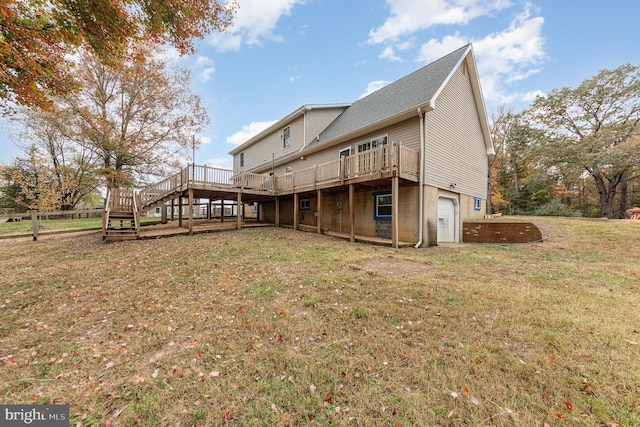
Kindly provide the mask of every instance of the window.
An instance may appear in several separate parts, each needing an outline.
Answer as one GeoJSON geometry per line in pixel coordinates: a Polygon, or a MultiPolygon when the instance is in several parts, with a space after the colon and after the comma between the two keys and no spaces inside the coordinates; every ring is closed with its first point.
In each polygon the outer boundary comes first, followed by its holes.
{"type": "Polygon", "coordinates": [[[474,210],[478,211],[481,210],[481,206],[482,200],[480,197],[474,197],[474,210]]]}
{"type": "Polygon", "coordinates": [[[239,164],[240,162],[240,167],[244,167],[244,152],[241,152],[240,155],[239,164]]]}
{"type": "Polygon", "coordinates": [[[351,147],[347,147],[347,148],[340,150],[339,154],[339,158],[347,157],[351,155],[351,147]]]}
{"type": "Polygon", "coordinates": [[[253,207],[253,213],[256,214],[257,214],[259,210],[259,206],[258,202],[254,202],[253,207]]]}
{"type": "Polygon", "coordinates": [[[283,139],[283,148],[286,148],[290,146],[290,126],[288,126],[283,129],[282,137],[283,139]]]}
{"type": "Polygon", "coordinates": [[[392,199],[391,192],[379,192],[373,193],[374,199],[374,220],[386,220],[391,219],[392,211],[392,199]]]}
{"type": "Polygon", "coordinates": [[[293,172],[293,168],[290,166],[289,166],[285,168],[285,174],[291,173],[293,172]]]}
{"type": "Polygon", "coordinates": [[[310,208],[310,199],[300,199],[299,204],[300,211],[301,210],[309,210],[310,208]]]}
{"type": "Polygon", "coordinates": [[[363,143],[358,145],[358,153],[359,153],[373,149],[378,147],[387,145],[387,136],[383,136],[378,138],[370,140],[369,142],[363,143]]]}

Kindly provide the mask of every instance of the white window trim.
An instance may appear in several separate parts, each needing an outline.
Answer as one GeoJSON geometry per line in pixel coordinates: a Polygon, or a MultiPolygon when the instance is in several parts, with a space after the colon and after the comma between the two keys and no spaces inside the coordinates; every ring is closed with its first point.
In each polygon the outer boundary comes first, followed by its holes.
{"type": "Polygon", "coordinates": [[[282,132],[283,148],[289,148],[291,145],[291,132],[290,125],[283,128],[282,132]],[[285,136],[285,131],[287,131],[288,135],[289,136],[285,136]]]}
{"type": "Polygon", "coordinates": [[[388,215],[379,213],[379,207],[383,206],[388,207],[386,206],[390,206],[392,211],[392,205],[393,201],[390,199],[390,203],[381,205],[379,202],[381,198],[387,198],[391,199],[392,195],[391,196],[391,191],[383,191],[381,192],[374,192],[373,197],[374,195],[374,220],[389,220],[393,217],[391,213],[388,215]]]}
{"type": "Polygon", "coordinates": [[[351,156],[351,147],[347,147],[339,151],[339,159],[343,157],[346,157],[351,156]],[[347,152],[346,156],[343,155],[344,152],[347,152]]]}
{"type": "Polygon", "coordinates": [[[293,167],[289,166],[287,166],[286,168],[285,166],[284,173],[287,174],[292,173],[293,171],[293,167]]]}
{"type": "Polygon", "coordinates": [[[356,145],[358,154],[359,153],[371,150],[371,149],[376,148],[378,147],[377,142],[379,140],[383,140],[385,141],[379,145],[382,146],[386,146],[388,143],[388,134],[384,134],[379,136],[375,138],[372,138],[365,142],[356,145]],[[365,146],[369,146],[366,148],[361,149],[360,148],[365,146]],[[376,145],[374,147],[374,140],[376,145]]]}

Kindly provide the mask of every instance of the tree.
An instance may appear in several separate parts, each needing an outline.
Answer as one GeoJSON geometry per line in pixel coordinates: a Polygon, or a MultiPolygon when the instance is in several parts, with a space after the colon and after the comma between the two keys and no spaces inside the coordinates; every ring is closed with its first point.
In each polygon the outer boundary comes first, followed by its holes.
{"type": "Polygon", "coordinates": [[[59,208],[63,210],[70,210],[76,208],[79,202],[94,191],[100,183],[95,173],[96,156],[89,150],[74,141],[67,124],[72,120],[56,109],[48,110],[27,110],[22,117],[25,124],[25,137],[31,145],[24,151],[28,153],[33,152],[43,159],[40,166],[47,169],[47,174],[51,176],[54,181],[52,188],[56,191],[59,208]]]}
{"type": "Polygon", "coordinates": [[[496,153],[491,160],[490,168],[491,196],[495,210],[502,213],[517,214],[528,213],[550,199],[555,177],[539,162],[534,150],[540,140],[544,139],[544,134],[530,126],[527,119],[522,113],[516,114],[511,111],[505,111],[504,107],[500,107],[497,114],[491,117],[491,131],[496,153]]]}
{"type": "Polygon", "coordinates": [[[212,31],[224,31],[230,25],[237,6],[235,2],[224,3],[219,0],[184,0],[169,2],[162,0],[3,0],[0,4],[0,111],[13,112],[12,103],[26,106],[47,107],[51,105],[51,96],[67,93],[74,85],[69,73],[74,64],[70,56],[80,47],[87,49],[101,59],[117,64],[128,55],[132,46],[151,42],[157,44],[170,43],[182,54],[193,53],[193,38],[200,38],[212,31]]]}
{"type": "Polygon", "coordinates": [[[181,152],[191,148],[195,142],[193,136],[201,131],[208,122],[208,117],[199,97],[189,90],[189,74],[187,70],[172,67],[164,60],[153,57],[152,48],[140,49],[130,60],[118,67],[112,67],[90,54],[85,54],[73,77],[80,83],[82,89],[71,95],[62,97],[60,102],[67,116],[72,118],[73,136],[81,145],[90,149],[98,159],[98,173],[106,178],[107,187],[128,186],[143,180],[149,175],[161,176],[181,162],[181,152]]]}
{"type": "Polygon", "coordinates": [[[27,158],[16,158],[13,163],[9,168],[9,176],[13,184],[17,186],[18,190],[15,195],[16,201],[16,205],[25,207],[27,209],[41,212],[54,211],[60,206],[58,190],[58,185],[54,174],[47,164],[46,157],[40,155],[33,146],[27,154],[27,158]]]}
{"type": "Polygon", "coordinates": [[[544,149],[549,162],[562,169],[573,167],[593,178],[598,192],[601,214],[612,218],[614,213],[614,200],[620,189],[623,182],[637,179],[637,173],[640,162],[640,67],[627,64],[612,70],[601,70],[596,76],[586,79],[574,89],[566,87],[555,89],[546,96],[537,98],[530,110],[531,117],[548,133],[544,149]]]}

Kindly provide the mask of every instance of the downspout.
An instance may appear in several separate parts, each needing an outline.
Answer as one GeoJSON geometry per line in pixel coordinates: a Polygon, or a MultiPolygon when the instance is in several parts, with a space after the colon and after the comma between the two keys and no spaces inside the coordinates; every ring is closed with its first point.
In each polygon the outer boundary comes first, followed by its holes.
{"type": "Polygon", "coordinates": [[[303,114],[303,148],[302,146],[303,150],[306,146],[307,127],[307,114],[306,110],[303,114]]]}
{"type": "Polygon", "coordinates": [[[419,221],[418,228],[419,240],[415,246],[415,248],[419,248],[423,244],[423,239],[424,203],[424,191],[425,157],[425,137],[424,114],[421,108],[417,110],[420,120],[420,160],[419,183],[419,206],[418,213],[419,221]]]}

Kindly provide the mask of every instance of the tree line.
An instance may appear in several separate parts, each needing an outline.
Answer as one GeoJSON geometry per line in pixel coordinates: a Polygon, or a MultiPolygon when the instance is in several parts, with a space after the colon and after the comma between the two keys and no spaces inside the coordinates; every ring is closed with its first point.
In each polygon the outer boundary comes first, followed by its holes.
{"type": "Polygon", "coordinates": [[[225,31],[232,22],[238,4],[216,0],[182,0],[176,3],[157,0],[70,1],[62,0],[7,0],[0,4],[0,112],[21,124],[23,154],[9,165],[0,168],[4,185],[0,192],[0,206],[17,210],[36,209],[41,211],[74,209],[83,201],[91,204],[100,198],[97,188],[140,185],[150,178],[162,176],[179,165],[183,153],[198,143],[194,136],[203,130],[209,119],[200,98],[189,90],[189,71],[172,65],[161,54],[162,48],[171,45],[181,54],[193,53],[193,39],[202,37],[212,31],[225,31]]]}
{"type": "Polygon", "coordinates": [[[501,108],[491,119],[495,155],[489,157],[490,185],[490,211],[508,214],[525,214],[624,218],[626,209],[640,204],[640,67],[627,64],[612,70],[603,69],[574,88],[564,87],[553,90],[545,96],[540,96],[524,111],[517,113],[501,108]]]}
{"type": "MultiPolygon", "coordinates": [[[[193,40],[212,31],[224,31],[231,24],[237,4],[215,0],[183,0],[177,3],[160,0],[120,0],[85,2],[71,2],[64,0],[7,0],[0,5],[0,111],[20,122],[24,131],[23,155],[0,169],[4,184],[0,192],[0,206],[17,209],[60,210],[74,209],[82,202],[100,200],[97,188],[120,186],[140,186],[177,168],[183,155],[199,142],[193,138],[210,120],[198,96],[190,92],[188,71],[174,67],[158,54],[159,46],[171,44],[182,54],[193,53],[193,40]]],[[[640,67],[627,64],[586,79],[574,88],[562,87],[536,99],[529,108],[517,113],[503,107],[490,117],[495,154],[488,156],[488,211],[492,213],[624,217],[627,207],[640,205],[640,67]]]]}

